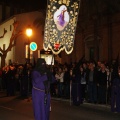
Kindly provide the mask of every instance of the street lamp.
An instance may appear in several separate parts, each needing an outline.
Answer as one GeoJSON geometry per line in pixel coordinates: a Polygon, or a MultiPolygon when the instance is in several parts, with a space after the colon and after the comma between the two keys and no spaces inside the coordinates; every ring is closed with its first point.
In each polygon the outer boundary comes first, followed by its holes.
{"type": "Polygon", "coordinates": [[[32,27],[31,29],[30,27],[26,29],[26,34],[28,37],[28,43],[29,41],[28,46],[29,46],[28,49],[28,63],[30,63],[30,38],[32,35],[32,27]]]}

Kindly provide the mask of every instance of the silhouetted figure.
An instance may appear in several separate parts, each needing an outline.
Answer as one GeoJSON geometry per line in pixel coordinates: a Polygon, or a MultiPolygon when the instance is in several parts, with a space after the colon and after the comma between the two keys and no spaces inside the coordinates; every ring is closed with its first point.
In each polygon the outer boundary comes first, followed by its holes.
{"type": "Polygon", "coordinates": [[[41,58],[38,58],[35,69],[33,70],[32,75],[32,82],[33,86],[32,91],[32,98],[33,104],[34,114],[35,120],[49,120],[50,104],[50,82],[51,84],[54,80],[55,82],[55,79],[49,70],[47,69],[45,60],[41,58]]]}

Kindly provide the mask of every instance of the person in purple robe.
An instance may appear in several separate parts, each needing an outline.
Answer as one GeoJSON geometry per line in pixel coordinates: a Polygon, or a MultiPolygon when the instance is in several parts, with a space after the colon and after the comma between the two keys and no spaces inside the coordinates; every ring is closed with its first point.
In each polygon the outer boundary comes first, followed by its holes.
{"type": "Polygon", "coordinates": [[[63,27],[65,23],[65,18],[64,20],[65,15],[64,15],[67,10],[63,9],[65,10],[62,10],[59,16],[57,16],[59,20],[59,22],[58,20],[59,25],[63,27]]]}
{"type": "Polygon", "coordinates": [[[119,112],[120,114],[120,67],[118,67],[118,72],[116,73],[119,73],[115,75],[117,76],[113,79],[112,84],[111,97],[111,111],[114,112],[119,112]]]}
{"type": "Polygon", "coordinates": [[[35,120],[49,120],[50,106],[50,83],[55,81],[55,79],[50,71],[50,70],[47,69],[45,60],[41,58],[38,58],[36,66],[32,73],[32,86],[33,84],[32,93],[32,98],[33,106],[34,116],[35,120]]]}

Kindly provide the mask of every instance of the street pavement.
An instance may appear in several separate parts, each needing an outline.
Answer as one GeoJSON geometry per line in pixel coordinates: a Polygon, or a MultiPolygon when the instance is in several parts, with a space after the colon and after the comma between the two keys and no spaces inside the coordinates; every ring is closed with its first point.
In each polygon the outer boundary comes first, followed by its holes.
{"type": "MultiPolygon", "coordinates": [[[[82,104],[79,106],[72,106],[74,105],[70,104],[70,101],[65,99],[52,98],[51,101],[51,105],[50,120],[120,120],[120,113],[112,113],[110,110],[110,106],[106,105],[92,104],[86,103],[82,104]]],[[[29,99],[21,99],[18,95],[9,97],[6,97],[4,92],[0,92],[0,120],[34,120],[34,118],[32,106],[32,100],[30,96],[29,99]]]]}

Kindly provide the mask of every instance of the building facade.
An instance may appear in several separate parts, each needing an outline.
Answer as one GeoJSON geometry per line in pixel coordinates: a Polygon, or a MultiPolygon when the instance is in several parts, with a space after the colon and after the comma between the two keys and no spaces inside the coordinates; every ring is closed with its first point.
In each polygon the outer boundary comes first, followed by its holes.
{"type": "Polygon", "coordinates": [[[80,58],[84,55],[85,55],[85,58],[87,61],[92,60],[99,61],[103,61],[111,63],[112,61],[116,59],[120,52],[120,17],[120,13],[118,13],[111,16],[105,16],[100,19],[98,18],[91,19],[89,22],[88,20],[85,26],[85,21],[79,20],[78,23],[78,27],[76,33],[76,37],[74,46],[74,50],[73,51],[70,55],[66,56],[65,55],[65,53],[62,54],[66,57],[63,59],[68,62],[78,62],[80,58]]]}
{"type": "MultiPolygon", "coordinates": [[[[43,33],[44,29],[43,25],[39,25],[39,27],[37,27],[35,21],[39,19],[39,20],[44,21],[42,18],[43,18],[43,16],[42,12],[35,11],[35,12],[26,13],[18,14],[3,22],[0,26],[0,31],[4,31],[4,29],[8,31],[7,32],[4,36],[4,37],[0,39],[0,47],[5,50],[7,50],[7,49],[10,44],[14,28],[14,26],[13,25],[16,20],[18,23],[18,25],[16,30],[14,34],[17,34],[20,30],[21,32],[21,34],[16,37],[12,44],[15,42],[15,46],[13,46],[11,50],[8,51],[5,61],[5,62],[8,66],[9,62],[10,62],[25,63],[27,56],[28,58],[27,46],[32,42],[36,42],[36,43],[38,47],[37,51],[31,52],[30,51],[31,57],[32,60],[33,58],[33,54],[37,59],[38,55],[38,50],[41,50],[43,47],[43,33]],[[31,27],[33,32],[32,36],[28,39],[28,36],[26,34],[26,29],[29,27],[31,27]],[[4,49],[3,47],[4,45],[4,49]]],[[[3,33],[1,32],[0,36],[1,34],[1,37],[3,33]]],[[[40,23],[44,24],[42,22],[40,23]]]]}
{"type": "MultiPolygon", "coordinates": [[[[85,14],[90,12],[86,11],[88,10],[84,11],[84,6],[80,8],[80,13],[77,26],[75,39],[74,42],[74,48],[72,53],[68,55],[63,51],[60,54],[61,58],[55,56],[55,57],[58,62],[65,63],[78,62],[80,58],[84,55],[86,60],[89,61],[89,60],[102,61],[110,62],[115,59],[116,59],[120,52],[120,13],[118,12],[117,12],[113,14],[103,14],[101,17],[97,14],[88,15],[89,17],[87,20],[87,14],[85,14]]],[[[29,27],[31,27],[33,31],[33,35],[28,39],[28,37],[24,34],[21,35],[17,37],[15,46],[8,53],[6,57],[6,64],[9,64],[9,62],[25,63],[27,56],[27,51],[26,46],[31,42],[36,42],[38,46],[37,50],[33,52],[31,52],[31,63],[33,58],[37,59],[37,57],[40,57],[40,51],[43,50],[43,43],[44,29],[45,17],[45,13],[37,11],[33,12],[22,13],[25,11],[16,9],[16,13],[20,13],[22,14],[15,14],[15,9],[14,9],[14,13],[15,15],[11,17],[12,11],[13,9],[12,9],[8,6],[5,7],[0,5],[0,22],[1,20],[0,28],[0,32],[1,30],[0,36],[2,36],[5,28],[7,31],[3,38],[0,38],[0,46],[3,50],[7,49],[8,45],[9,45],[11,36],[14,29],[13,25],[14,21],[18,21],[19,24],[17,28],[17,32],[21,30],[24,33],[25,33],[25,30],[29,27]]],[[[1,57],[0,60],[1,62],[1,57]]]]}

